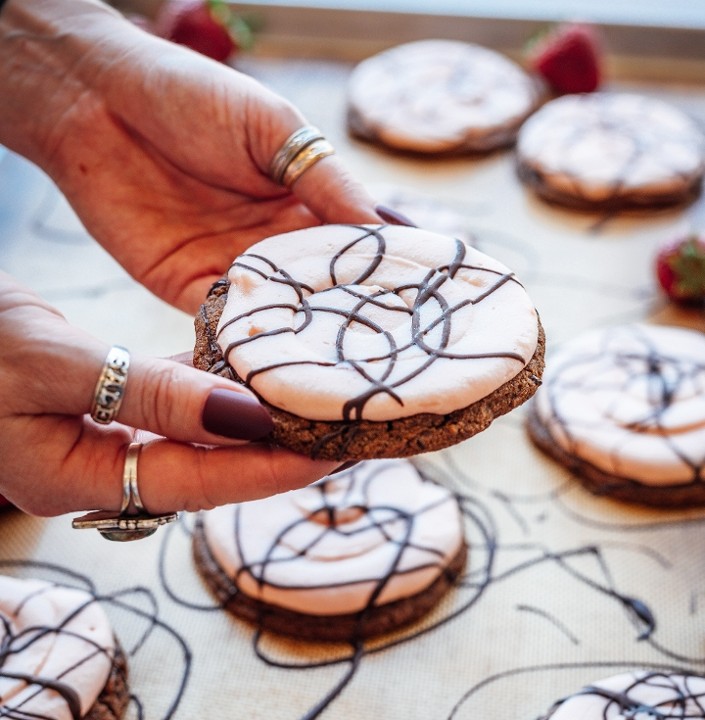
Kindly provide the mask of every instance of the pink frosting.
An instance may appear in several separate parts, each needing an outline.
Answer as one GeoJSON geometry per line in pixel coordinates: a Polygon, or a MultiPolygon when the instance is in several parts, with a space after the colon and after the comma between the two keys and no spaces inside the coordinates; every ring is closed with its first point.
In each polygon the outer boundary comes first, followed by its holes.
{"type": "Polygon", "coordinates": [[[523,286],[503,264],[455,239],[421,229],[395,226],[327,225],[271,237],[255,245],[231,266],[228,299],[220,320],[218,341],[229,363],[268,403],[302,417],[319,420],[365,419],[379,421],[425,413],[444,414],[465,407],[486,396],[517,375],[528,364],[538,345],[538,315],[523,286]]]}
{"type": "Polygon", "coordinates": [[[112,664],[115,648],[112,629],[101,606],[87,593],[37,580],[25,580],[0,575],[0,647],[5,654],[0,675],[0,715],[48,718],[56,720],[72,720],[72,712],[63,694],[46,686],[47,682],[54,681],[67,688],[79,698],[82,717],[92,707],[106,683],[112,664]],[[39,678],[36,682],[13,678],[12,674],[39,678]]]}

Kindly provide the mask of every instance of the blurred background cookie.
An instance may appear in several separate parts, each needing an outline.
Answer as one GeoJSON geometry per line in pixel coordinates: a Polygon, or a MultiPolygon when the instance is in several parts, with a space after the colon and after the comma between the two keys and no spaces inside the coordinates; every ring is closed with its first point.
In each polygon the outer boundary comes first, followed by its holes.
{"type": "Polygon", "coordinates": [[[665,101],[636,94],[600,92],[559,97],[545,104],[520,129],[516,147],[519,177],[544,200],[578,208],[598,210],[668,205],[692,200],[699,192],[705,167],[705,137],[693,120],[683,112],[665,101]]]}
{"type": "Polygon", "coordinates": [[[416,41],[396,46],[364,60],[355,67],[349,79],[347,98],[349,131],[354,135],[397,150],[431,154],[473,152],[485,152],[514,143],[518,127],[540,102],[542,90],[536,79],[507,57],[493,50],[469,43],[441,39],[416,41]]]}
{"type": "Polygon", "coordinates": [[[559,462],[567,466],[591,492],[628,501],[662,507],[705,505],[705,335],[696,331],[673,327],[633,324],[588,332],[566,343],[550,357],[543,384],[530,406],[527,428],[534,443],[559,462]]]}

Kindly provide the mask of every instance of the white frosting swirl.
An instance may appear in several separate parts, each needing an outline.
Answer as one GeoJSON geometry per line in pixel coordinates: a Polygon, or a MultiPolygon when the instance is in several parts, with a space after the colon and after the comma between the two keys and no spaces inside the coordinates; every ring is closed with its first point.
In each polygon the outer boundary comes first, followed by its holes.
{"type": "Polygon", "coordinates": [[[628,719],[639,720],[702,718],[705,705],[705,677],[667,672],[641,670],[612,676],[595,682],[557,704],[554,710],[545,716],[544,720],[624,720],[628,719]]]}
{"type": "Polygon", "coordinates": [[[530,360],[537,347],[538,325],[537,313],[522,285],[504,265],[455,239],[411,227],[327,225],[275,236],[256,244],[230,267],[228,299],[218,326],[218,340],[224,356],[237,374],[269,403],[299,416],[316,420],[389,420],[421,413],[447,414],[485,397],[518,374],[530,360]]]}
{"type": "Polygon", "coordinates": [[[104,611],[92,596],[80,590],[54,585],[44,581],[18,579],[0,575],[0,716],[50,718],[57,720],[72,720],[75,716],[74,699],[80,704],[80,718],[87,713],[103,689],[110,673],[115,649],[113,633],[104,611]]]}
{"type": "Polygon", "coordinates": [[[634,191],[666,193],[686,190],[705,169],[705,138],[694,122],[684,113],[664,101],[629,93],[591,93],[580,95],[565,95],[546,104],[522,125],[517,142],[517,150],[521,161],[539,171],[544,182],[560,191],[594,201],[607,200],[634,191]]]}
{"type": "Polygon", "coordinates": [[[353,613],[417,594],[431,585],[459,552],[464,542],[462,520],[457,502],[448,490],[423,479],[411,463],[403,460],[382,460],[357,464],[353,469],[323,479],[314,485],[261,500],[216,508],[203,514],[206,542],[218,564],[244,594],[269,604],[311,615],[335,615],[353,613]]]}
{"type": "Polygon", "coordinates": [[[587,333],[564,345],[549,359],[541,387],[534,398],[539,417],[555,442],[566,451],[610,474],[650,485],[675,485],[705,479],[705,334],[680,328],[635,324],[587,333]]]}
{"type": "Polygon", "coordinates": [[[507,141],[508,137],[502,133],[500,143],[491,137],[495,131],[520,124],[536,104],[538,97],[536,85],[523,69],[506,57],[490,49],[464,42],[434,39],[417,41],[396,46],[371,57],[357,65],[350,76],[348,88],[348,102],[381,141],[395,148],[426,152],[440,152],[457,148],[486,149],[507,141]]]}

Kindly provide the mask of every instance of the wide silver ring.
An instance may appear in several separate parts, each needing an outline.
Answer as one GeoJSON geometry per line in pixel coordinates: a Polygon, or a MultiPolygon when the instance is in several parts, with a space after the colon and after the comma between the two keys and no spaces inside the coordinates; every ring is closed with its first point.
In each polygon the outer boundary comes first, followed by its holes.
{"type": "Polygon", "coordinates": [[[293,133],[288,137],[274,156],[270,164],[269,175],[276,183],[290,187],[293,183],[303,172],[320,159],[333,153],[334,149],[317,128],[310,126],[304,126],[293,133]],[[290,168],[293,164],[296,168],[293,172],[290,168]]]}
{"type": "Polygon", "coordinates": [[[101,424],[108,424],[115,419],[122,403],[125,391],[130,363],[130,356],[128,350],[120,346],[112,346],[108,352],[97,383],[95,389],[93,402],[90,414],[94,421],[101,424]]]}
{"type": "Polygon", "coordinates": [[[152,515],[147,512],[141,499],[138,486],[138,462],[143,443],[132,443],[128,446],[123,467],[121,508],[117,515],[109,511],[96,511],[72,520],[73,529],[97,529],[102,536],[108,540],[121,542],[137,540],[150,536],[162,525],[174,521],[177,517],[177,513],[167,513],[160,515],[152,515]]]}

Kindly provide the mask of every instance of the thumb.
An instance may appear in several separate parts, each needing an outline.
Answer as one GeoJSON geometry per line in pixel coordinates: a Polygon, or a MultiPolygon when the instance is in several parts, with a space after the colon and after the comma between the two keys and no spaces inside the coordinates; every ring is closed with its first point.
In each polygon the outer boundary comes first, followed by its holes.
{"type": "Polygon", "coordinates": [[[173,440],[209,444],[231,444],[231,440],[260,440],[270,434],[274,427],[270,415],[250,391],[236,383],[176,361],[136,355],[131,358],[123,399],[117,419],[121,423],[148,431],[173,440]]]}
{"type": "Polygon", "coordinates": [[[291,190],[319,219],[323,223],[379,223],[383,221],[375,210],[375,202],[366,190],[347,170],[341,160],[333,154],[320,160],[304,172],[294,183],[291,190]]]}

